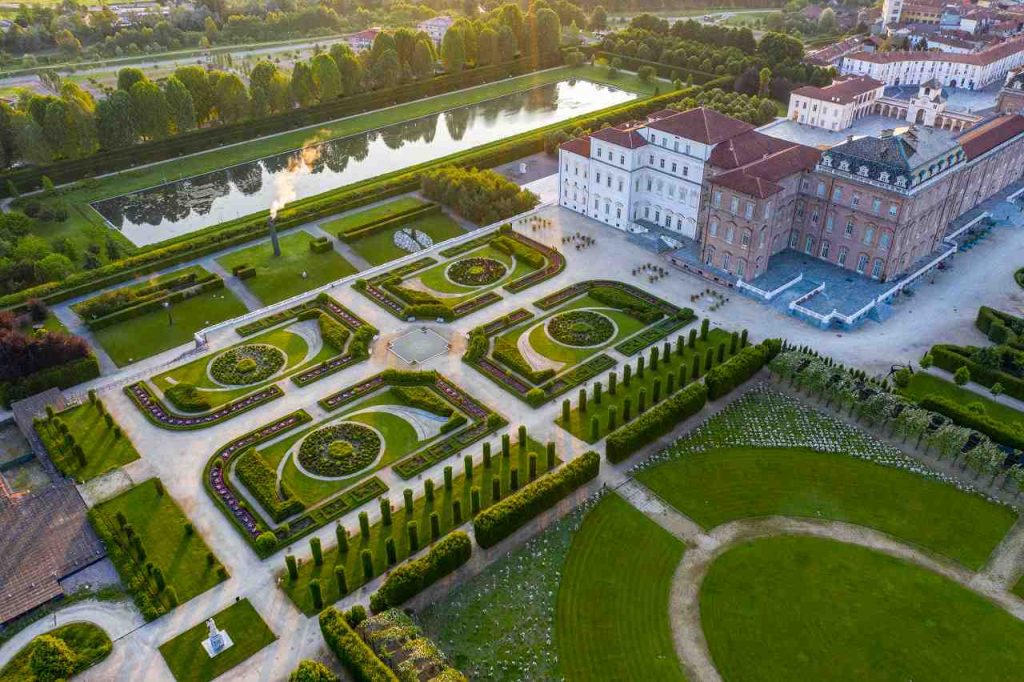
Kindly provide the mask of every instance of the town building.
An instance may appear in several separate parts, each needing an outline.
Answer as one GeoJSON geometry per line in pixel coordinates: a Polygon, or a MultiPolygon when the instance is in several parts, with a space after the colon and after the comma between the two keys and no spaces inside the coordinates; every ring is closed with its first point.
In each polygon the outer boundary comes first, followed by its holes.
{"type": "Polygon", "coordinates": [[[843,59],[840,71],[842,75],[868,76],[887,85],[918,85],[934,79],[944,86],[971,89],[979,89],[993,82],[1002,80],[1007,72],[1024,65],[1024,37],[1016,37],[971,53],[965,54],[944,52],[896,51],[866,53],[860,52],[847,55],[843,59]]]}
{"type": "Polygon", "coordinates": [[[370,28],[359,32],[347,35],[345,39],[353,51],[357,51],[367,50],[371,48],[377,36],[380,32],[380,28],[370,28]]]}
{"type": "Polygon", "coordinates": [[[788,118],[797,122],[837,131],[849,128],[855,120],[871,114],[876,100],[884,93],[884,84],[869,77],[854,77],[845,79],[838,79],[826,87],[806,86],[792,90],[789,103],[788,118]]]}
{"type": "Polygon", "coordinates": [[[1024,70],[1020,70],[1007,73],[1005,82],[998,95],[997,104],[997,110],[1002,113],[1020,113],[1024,112],[1024,70]]]}
{"type": "Polygon", "coordinates": [[[418,25],[418,29],[426,33],[435,44],[436,46],[440,46],[443,39],[449,28],[453,25],[454,21],[450,16],[444,15],[422,21],[418,25]]]}

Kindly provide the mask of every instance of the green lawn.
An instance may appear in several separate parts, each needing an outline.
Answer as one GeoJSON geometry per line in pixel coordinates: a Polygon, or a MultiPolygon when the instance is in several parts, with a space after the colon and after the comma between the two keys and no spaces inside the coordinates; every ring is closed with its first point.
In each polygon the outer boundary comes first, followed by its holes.
{"type": "Polygon", "coordinates": [[[229,253],[217,259],[218,263],[228,271],[239,265],[256,266],[257,276],[243,280],[244,285],[266,305],[274,303],[354,273],[357,269],[333,249],[323,253],[315,253],[308,247],[314,236],[302,229],[280,237],[281,257],[275,257],[269,240],[262,241],[247,248],[229,253]],[[304,271],[307,277],[302,277],[304,271]]]}
{"type": "Polygon", "coordinates": [[[671,581],[685,549],[682,543],[615,494],[609,494],[589,512],[574,539],[563,570],[558,595],[556,618],[556,641],[563,675],[566,680],[685,680],[673,646],[669,607],[671,581]]]}
{"type": "Polygon", "coordinates": [[[220,352],[204,356],[155,376],[150,381],[163,392],[176,383],[190,383],[201,389],[212,389],[203,391],[212,406],[217,407],[249,393],[258,388],[277,381],[286,373],[290,373],[302,367],[313,365],[337,354],[337,350],[326,343],[308,362],[306,358],[310,351],[309,345],[303,337],[288,330],[293,325],[289,324],[249,338],[242,342],[220,352]],[[208,368],[215,358],[232,348],[252,344],[265,344],[275,346],[285,353],[286,361],[280,372],[264,381],[225,390],[212,380],[208,373],[208,368]]]}
{"type": "Polygon", "coordinates": [[[75,456],[63,446],[63,439],[55,425],[44,421],[38,423],[38,430],[47,432],[43,436],[54,464],[65,474],[79,480],[88,480],[138,459],[139,455],[128,436],[123,434],[119,438],[115,434],[116,420],[109,427],[97,404],[86,401],[57,415],[66,425],[76,444],[81,446],[85,454],[86,464],[82,467],[75,456]]]}
{"type": "Polygon", "coordinates": [[[907,471],[840,454],[817,452],[809,448],[780,449],[737,447],[685,452],[682,456],[637,473],[638,480],[706,529],[737,519],[782,515],[843,521],[873,528],[976,569],[981,567],[1018,517],[1012,510],[947,484],[907,471]]]}
{"type": "Polygon", "coordinates": [[[175,588],[179,603],[183,603],[221,582],[215,566],[208,563],[207,555],[211,551],[198,532],[186,533],[185,526],[188,520],[168,492],[159,495],[155,479],[150,479],[96,506],[97,511],[108,519],[111,528],[118,528],[117,512],[122,512],[141,540],[146,553],[146,561],[161,569],[168,585],[175,588]]]}
{"type": "Polygon", "coordinates": [[[102,347],[119,367],[138,361],[172,348],[191,342],[195,332],[209,325],[244,314],[248,309],[226,288],[206,292],[171,305],[169,310],[156,310],[93,332],[102,347]]]}
{"type": "Polygon", "coordinates": [[[375,206],[371,208],[350,213],[341,217],[321,223],[320,228],[335,236],[342,233],[347,233],[387,219],[401,213],[429,205],[430,202],[411,196],[406,196],[375,206]]]}
{"type": "Polygon", "coordinates": [[[360,255],[372,265],[379,265],[409,254],[395,245],[393,239],[396,232],[404,228],[411,228],[428,234],[436,244],[451,238],[465,234],[462,229],[454,220],[441,213],[426,216],[401,225],[386,229],[354,241],[350,244],[354,251],[360,255]]]}
{"type": "MultiPolygon", "coordinates": [[[[632,363],[634,372],[628,387],[622,382],[623,376],[621,368],[616,370],[617,380],[615,395],[608,393],[609,381],[607,376],[602,378],[603,391],[600,405],[594,401],[593,389],[589,393],[586,413],[579,412],[577,393],[570,393],[567,397],[573,405],[567,430],[577,437],[591,443],[596,442],[591,433],[591,421],[596,415],[599,423],[599,438],[607,435],[609,407],[616,406],[616,426],[623,425],[624,404],[627,397],[631,402],[631,416],[635,419],[637,415],[639,390],[645,388],[648,408],[653,405],[653,387],[655,379],[660,380],[662,400],[667,396],[667,378],[669,374],[676,376],[675,383],[676,390],[682,387],[678,381],[678,373],[680,366],[686,367],[686,373],[689,378],[694,355],[701,357],[702,369],[707,348],[717,348],[722,342],[726,344],[726,358],[730,357],[728,351],[730,334],[718,328],[711,328],[706,341],[696,340],[694,349],[686,347],[682,356],[676,354],[674,340],[672,344],[672,352],[668,363],[661,361],[664,341],[654,344],[659,350],[659,362],[657,371],[650,370],[650,350],[646,349],[635,357],[644,357],[646,366],[643,378],[638,378],[635,359],[632,363]]],[[[555,422],[566,428],[560,415],[555,422]]],[[[678,333],[687,332],[685,328],[678,333]]]]}
{"type": "Polygon", "coordinates": [[[522,261],[516,260],[490,245],[486,245],[481,248],[475,249],[449,261],[440,263],[406,279],[406,283],[413,280],[418,280],[429,290],[447,295],[439,298],[446,304],[452,306],[522,277],[536,269],[522,261]],[[450,265],[467,258],[485,258],[498,261],[506,266],[506,274],[500,279],[488,285],[474,287],[457,284],[447,278],[446,273],[450,265]]]}
{"type": "MultiPolygon", "coordinates": [[[[452,490],[447,490],[441,480],[435,481],[434,501],[426,501],[423,483],[409,481],[415,496],[411,515],[404,511],[404,491],[393,490],[390,498],[393,510],[392,526],[386,527],[379,522],[371,526],[369,539],[361,539],[357,517],[345,517],[342,522],[349,530],[350,546],[348,553],[338,553],[336,544],[325,550],[323,565],[317,566],[309,559],[300,564],[298,580],[291,581],[285,572],[280,586],[306,615],[316,614],[308,588],[310,580],[319,579],[322,587],[324,604],[329,605],[341,598],[333,569],[337,563],[345,567],[349,591],[354,590],[365,582],[361,562],[361,551],[368,548],[373,555],[374,575],[381,573],[387,568],[385,543],[388,537],[394,537],[398,563],[410,555],[407,531],[408,522],[413,521],[417,524],[420,547],[426,547],[430,542],[430,513],[437,511],[442,536],[454,528],[452,502],[460,500],[464,524],[473,517],[471,505],[472,488],[479,487],[481,510],[494,503],[492,496],[492,481],[500,476],[503,498],[510,493],[510,473],[513,466],[518,467],[520,487],[528,482],[528,461],[530,452],[537,453],[538,476],[547,471],[544,446],[528,438],[527,448],[523,451],[513,442],[509,458],[502,457],[500,447],[493,447],[491,467],[484,467],[482,462],[474,462],[472,479],[467,479],[462,459],[454,456],[448,461],[454,472],[452,490]]],[[[306,547],[296,547],[299,553],[306,553],[306,547]]]]}
{"type": "Polygon", "coordinates": [[[713,563],[701,587],[701,621],[716,668],[725,680],[776,682],[780,680],[882,681],[997,681],[1015,679],[1024,664],[1024,624],[994,604],[947,579],[897,559],[867,549],[818,538],[786,537],[751,541],[729,550],[713,563]]]}
{"type": "Polygon", "coordinates": [[[208,637],[208,629],[204,621],[163,644],[158,649],[178,682],[208,682],[230,670],[276,640],[276,636],[265,623],[248,599],[243,599],[212,616],[218,628],[230,635],[233,645],[212,659],[208,657],[201,644],[208,637]]]}
{"type": "MultiPolygon", "coordinates": [[[[101,661],[109,655],[112,645],[110,638],[100,627],[88,622],[74,622],[56,628],[45,634],[63,641],[76,656],[74,670],[76,674],[101,661]]],[[[32,682],[38,679],[32,671],[30,661],[37,637],[14,655],[11,659],[0,671],[0,682],[32,682]]]]}
{"type": "Polygon", "coordinates": [[[929,396],[944,398],[964,406],[979,405],[985,414],[1002,423],[1015,426],[1020,429],[1024,429],[1024,413],[997,402],[989,398],[957,385],[940,377],[923,372],[917,372],[912,375],[909,386],[899,390],[904,394],[915,401],[919,401],[929,396]]]}

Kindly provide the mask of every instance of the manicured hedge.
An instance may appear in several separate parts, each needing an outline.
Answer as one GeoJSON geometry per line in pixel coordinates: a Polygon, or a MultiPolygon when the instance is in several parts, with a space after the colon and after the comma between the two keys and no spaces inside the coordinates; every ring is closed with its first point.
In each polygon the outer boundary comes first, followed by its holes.
{"type": "Polygon", "coordinates": [[[700,411],[706,403],[708,393],[706,387],[700,383],[692,383],[672,395],[626,424],[609,434],[606,440],[606,456],[609,462],[616,463],[624,460],[640,448],[652,442],[671,430],[684,420],[700,411]]]}
{"type": "Polygon", "coordinates": [[[948,344],[938,344],[933,346],[930,352],[934,365],[951,373],[955,373],[960,367],[966,367],[970,373],[971,380],[987,387],[1000,383],[1007,395],[1024,401],[1024,381],[1006,372],[979,364],[971,359],[970,355],[975,349],[971,347],[965,347],[948,344]]]}
{"type": "Polygon", "coordinates": [[[346,242],[352,242],[390,228],[403,225],[426,216],[441,213],[441,208],[438,204],[429,203],[424,205],[405,210],[390,217],[370,224],[346,231],[338,231],[338,237],[346,242]]]}
{"type": "Polygon", "coordinates": [[[391,607],[397,607],[435,582],[454,571],[469,560],[472,552],[472,544],[467,534],[460,531],[454,531],[436,543],[425,556],[405,563],[390,572],[377,592],[371,596],[371,608],[373,612],[378,613],[391,607]]]}
{"type": "Polygon", "coordinates": [[[285,519],[304,510],[305,506],[289,489],[282,481],[281,493],[279,497],[276,471],[272,470],[253,447],[252,448],[242,454],[235,467],[235,471],[241,481],[275,522],[279,523],[285,519]]]}
{"type": "Polygon", "coordinates": [[[310,241],[309,246],[310,250],[314,253],[325,253],[331,251],[333,247],[328,237],[319,237],[321,238],[314,239],[310,241]]]}
{"type": "Polygon", "coordinates": [[[106,549],[107,556],[115,566],[135,604],[146,621],[152,621],[167,612],[168,608],[159,597],[153,594],[150,587],[150,578],[144,574],[144,570],[121,542],[109,518],[93,507],[87,513],[90,524],[106,549]]]}
{"type": "Polygon", "coordinates": [[[988,436],[994,441],[1012,448],[1024,450],[1024,435],[1021,431],[1000,422],[985,414],[978,414],[971,411],[964,405],[942,396],[930,395],[919,401],[920,406],[925,409],[942,414],[960,425],[980,432],[988,436]]]}
{"type": "Polygon", "coordinates": [[[557,471],[545,475],[478,514],[473,520],[475,539],[480,546],[486,548],[493,546],[517,530],[539,514],[552,507],[574,490],[596,477],[600,467],[600,457],[596,452],[590,451],[573,460],[557,471]]]}
{"type": "MultiPolygon", "coordinates": [[[[620,60],[623,68],[629,71],[637,71],[644,66],[651,66],[659,77],[668,78],[677,77],[684,80],[692,76],[694,84],[703,85],[719,78],[716,74],[687,68],[659,62],[644,60],[622,54],[608,52],[602,50],[597,52],[598,56],[611,61],[616,58],[620,60]]],[[[730,77],[730,82],[735,79],[734,75],[730,77]]]]}
{"type": "Polygon", "coordinates": [[[988,339],[996,344],[1004,344],[1020,348],[1021,344],[1020,336],[1024,333],[1024,318],[1020,317],[985,306],[980,306],[975,324],[978,329],[987,335],[988,339]]]}
{"type": "Polygon", "coordinates": [[[746,347],[724,363],[714,367],[703,377],[708,390],[708,398],[714,400],[725,396],[738,386],[749,379],[777,354],[778,350],[771,350],[777,346],[769,340],[758,345],[746,347]]]}
{"type": "Polygon", "coordinates": [[[372,650],[348,624],[343,615],[337,608],[331,606],[320,613],[319,622],[322,636],[329,647],[341,661],[347,672],[355,682],[398,682],[398,678],[384,662],[380,660],[372,650]]]}
{"type": "Polygon", "coordinates": [[[176,303],[206,292],[220,289],[224,287],[224,282],[220,277],[211,274],[195,282],[194,286],[176,291],[123,308],[104,316],[86,321],[86,325],[92,330],[98,330],[121,323],[126,320],[136,318],[152,311],[161,309],[165,302],[176,303]]]}
{"type": "Polygon", "coordinates": [[[86,357],[68,363],[45,369],[13,382],[0,382],[0,404],[7,405],[13,402],[52,388],[65,389],[100,376],[100,368],[97,359],[91,354],[86,357]]]}

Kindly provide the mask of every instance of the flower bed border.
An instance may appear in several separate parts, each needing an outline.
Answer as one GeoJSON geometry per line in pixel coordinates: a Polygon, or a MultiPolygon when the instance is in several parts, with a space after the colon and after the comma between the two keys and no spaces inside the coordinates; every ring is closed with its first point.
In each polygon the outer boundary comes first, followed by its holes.
{"type": "Polygon", "coordinates": [[[159,427],[171,430],[196,430],[215,425],[283,396],[285,392],[275,384],[264,387],[221,406],[212,411],[194,415],[184,415],[170,409],[161,399],[157,397],[145,382],[138,381],[125,387],[124,391],[150,422],[159,427]]]}

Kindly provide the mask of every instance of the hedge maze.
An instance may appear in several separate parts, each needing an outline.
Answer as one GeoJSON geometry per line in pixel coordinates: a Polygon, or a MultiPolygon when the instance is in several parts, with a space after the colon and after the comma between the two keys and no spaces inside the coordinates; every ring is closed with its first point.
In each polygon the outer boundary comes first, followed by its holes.
{"type": "Polygon", "coordinates": [[[537,407],[616,366],[616,360],[605,351],[612,348],[626,355],[635,354],[695,320],[692,310],[678,307],[631,285],[619,282],[592,280],[572,285],[533,303],[543,314],[539,317],[531,311],[520,309],[472,330],[463,359],[488,378],[533,407],[537,407]]]}
{"type": "Polygon", "coordinates": [[[436,319],[451,321],[502,300],[496,289],[502,288],[511,293],[516,293],[558,274],[566,264],[561,253],[512,230],[511,225],[506,224],[494,232],[439,252],[441,259],[425,257],[367,279],[358,279],[353,288],[399,319],[436,319]]]}

